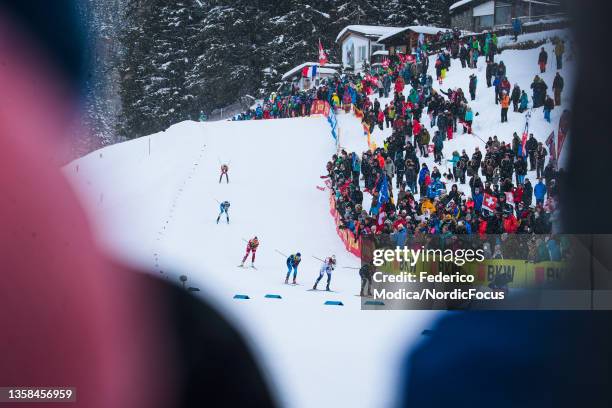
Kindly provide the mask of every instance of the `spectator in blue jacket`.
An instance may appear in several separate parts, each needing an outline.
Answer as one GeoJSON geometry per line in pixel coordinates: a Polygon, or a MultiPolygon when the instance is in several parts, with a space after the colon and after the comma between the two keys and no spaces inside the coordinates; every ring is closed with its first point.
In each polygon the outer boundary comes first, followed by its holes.
{"type": "Polygon", "coordinates": [[[426,175],[429,174],[429,170],[426,164],[424,163],[423,162],[422,167],[420,171],[419,170],[418,181],[420,188],[421,193],[423,193],[424,192],[425,182],[426,175]]]}
{"type": "Polygon", "coordinates": [[[514,41],[516,42],[518,38],[518,36],[522,31],[522,23],[520,19],[519,18],[515,18],[513,21],[512,26],[513,27],[514,41]]]}
{"type": "Polygon", "coordinates": [[[352,154],[351,152],[352,160],[352,178],[355,185],[359,185],[359,178],[361,171],[361,160],[358,155],[354,152],[352,154]]]}
{"type": "Polygon", "coordinates": [[[398,231],[392,234],[392,237],[396,246],[400,247],[404,247],[407,237],[407,231],[405,227],[404,229],[404,226],[400,224],[398,227],[398,231]]]}
{"type": "Polygon", "coordinates": [[[495,92],[495,104],[498,104],[500,99],[501,85],[502,78],[500,75],[496,75],[494,80],[493,83],[492,82],[495,92]]]}
{"type": "Polygon", "coordinates": [[[527,110],[528,108],[529,100],[528,96],[524,90],[523,90],[521,94],[520,101],[519,112],[521,113],[527,110]]]}
{"type": "Polygon", "coordinates": [[[480,213],[482,206],[484,196],[482,192],[479,187],[475,187],[474,189],[474,193],[472,197],[472,198],[474,202],[474,208],[475,212],[480,213]]]}
{"type": "Polygon", "coordinates": [[[539,177],[538,182],[534,188],[534,193],[536,200],[536,205],[543,205],[545,196],[547,192],[547,189],[545,183],[541,180],[543,179],[539,177]]]}

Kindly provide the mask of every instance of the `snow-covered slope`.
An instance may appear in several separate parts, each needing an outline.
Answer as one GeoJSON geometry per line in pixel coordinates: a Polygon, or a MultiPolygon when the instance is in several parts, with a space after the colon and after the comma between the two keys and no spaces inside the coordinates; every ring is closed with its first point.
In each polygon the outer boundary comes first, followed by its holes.
{"type": "MultiPolygon", "coordinates": [[[[345,406],[366,407],[383,407],[392,399],[399,361],[411,337],[417,338],[434,314],[427,312],[366,312],[360,310],[358,271],[341,267],[358,267],[359,260],[345,251],[337,235],[329,212],[328,193],[318,190],[327,160],[336,151],[327,123],[323,117],[246,122],[180,123],[164,132],[97,151],[67,166],[65,170],[87,204],[103,244],[120,257],[177,281],[177,274],[187,274],[188,284],[203,289],[198,295],[211,300],[233,318],[256,348],[286,406],[309,407],[345,406]],[[308,291],[318,274],[320,263],[311,256],[323,257],[337,255],[339,266],[334,273],[332,284],[335,293],[308,291]],[[288,286],[283,283],[286,271],[285,260],[275,249],[287,254],[301,251],[303,258],[297,277],[302,286],[288,286]],[[257,270],[237,267],[244,253],[245,240],[256,234],[261,241],[256,260],[257,270]],[[222,220],[217,226],[218,204],[216,200],[231,202],[229,226],[222,220]],[[230,184],[218,184],[220,162],[230,162],[230,184]],[[323,306],[325,300],[341,300],[345,306],[323,306]],[[233,300],[234,294],[248,294],[251,300],[233,300]],[[265,294],[280,294],[282,299],[265,299],[265,294]]],[[[360,136],[353,139],[356,148],[365,149],[365,140],[360,136]]]]}

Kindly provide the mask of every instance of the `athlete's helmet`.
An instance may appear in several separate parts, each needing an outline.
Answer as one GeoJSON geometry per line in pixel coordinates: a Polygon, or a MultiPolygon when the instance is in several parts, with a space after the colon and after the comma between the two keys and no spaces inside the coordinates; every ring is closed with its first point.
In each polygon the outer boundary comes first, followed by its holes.
{"type": "Polygon", "coordinates": [[[296,254],[297,257],[301,257],[301,255],[299,252],[297,253],[296,254]]]}

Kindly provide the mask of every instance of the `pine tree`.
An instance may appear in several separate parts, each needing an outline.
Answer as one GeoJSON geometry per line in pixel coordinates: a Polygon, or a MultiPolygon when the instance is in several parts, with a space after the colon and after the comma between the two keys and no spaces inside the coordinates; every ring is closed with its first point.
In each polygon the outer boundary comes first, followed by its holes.
{"type": "Polygon", "coordinates": [[[119,119],[121,135],[132,138],[162,130],[172,124],[189,118],[196,119],[200,110],[208,113],[238,101],[247,94],[260,97],[278,88],[282,74],[294,66],[304,62],[317,60],[318,40],[322,43],[333,63],[339,60],[339,48],[335,41],[338,32],[350,24],[398,26],[417,24],[444,24],[448,14],[447,0],[236,0],[181,0],[170,2],[163,0],[126,0],[126,17],[121,37],[122,53],[120,76],[121,115],[119,119]]]}
{"type": "Polygon", "coordinates": [[[87,0],[78,3],[79,12],[82,19],[88,23],[86,33],[87,43],[92,45],[86,48],[89,73],[85,85],[83,123],[88,132],[78,134],[73,145],[75,149],[74,153],[78,156],[105,145],[115,143],[120,140],[116,132],[116,123],[121,105],[118,96],[119,83],[118,79],[119,67],[122,55],[122,48],[118,36],[124,17],[123,0],[87,0]]]}

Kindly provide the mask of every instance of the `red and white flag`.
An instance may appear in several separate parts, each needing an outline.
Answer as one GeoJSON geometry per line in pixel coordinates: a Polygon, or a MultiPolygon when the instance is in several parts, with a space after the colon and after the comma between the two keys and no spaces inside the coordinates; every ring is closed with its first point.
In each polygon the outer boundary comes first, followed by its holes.
{"type": "Polygon", "coordinates": [[[548,138],[547,138],[545,143],[549,149],[549,151],[550,157],[556,160],[558,156],[556,150],[555,146],[555,142],[554,131],[552,131],[548,138]]]}
{"type": "Polygon", "coordinates": [[[526,120],[524,131],[522,135],[521,146],[521,155],[526,158],[527,154],[526,147],[526,143],[528,138],[529,126],[529,121],[531,116],[531,112],[527,112],[525,116],[526,120]]]}
{"type": "MultiPolygon", "coordinates": [[[[557,145],[557,152],[556,160],[560,157],[562,149],[570,127],[570,114],[568,110],[565,110],[562,115],[560,119],[558,132],[557,145]]],[[[551,155],[552,158],[552,152],[551,155]]]]}
{"type": "Polygon", "coordinates": [[[318,55],[319,64],[320,66],[324,66],[328,61],[328,58],[322,46],[320,39],[319,40],[319,57],[318,55]]]}
{"type": "Polygon", "coordinates": [[[483,199],[482,208],[488,210],[492,212],[495,212],[496,210],[498,199],[495,197],[486,193],[485,192],[483,199]]]}
{"type": "Polygon", "coordinates": [[[514,206],[514,196],[512,192],[505,192],[506,199],[506,203],[510,204],[510,205],[514,206]]]}

